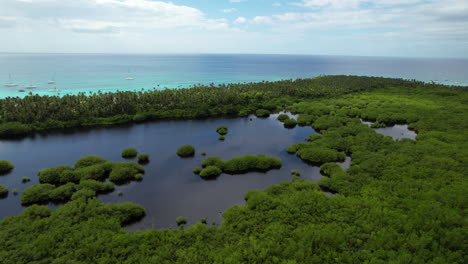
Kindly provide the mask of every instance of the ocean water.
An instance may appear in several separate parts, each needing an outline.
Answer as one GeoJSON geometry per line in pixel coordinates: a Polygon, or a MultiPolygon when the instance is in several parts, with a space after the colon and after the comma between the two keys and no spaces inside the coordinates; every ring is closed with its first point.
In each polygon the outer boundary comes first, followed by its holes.
{"type": "Polygon", "coordinates": [[[89,54],[22,54],[0,53],[0,97],[17,96],[23,97],[29,93],[44,95],[59,95],[96,92],[109,92],[146,89],[184,88],[199,84],[238,83],[314,77],[322,74],[331,75],[338,74],[395,77],[425,81],[433,81],[451,85],[468,85],[468,59],[397,58],[383,57],[323,56],[293,55],[224,55],[220,54],[164,55],[145,54],[133,55],[89,54]],[[16,87],[6,87],[3,85],[10,81],[9,74],[16,87]],[[29,84],[38,86],[34,89],[24,89],[29,84]],[[56,81],[55,85],[46,83],[52,78],[56,81]],[[54,88],[61,90],[57,92],[48,91],[54,88]],[[135,80],[125,80],[129,75],[135,80]],[[27,92],[19,92],[20,88],[27,92]]]}

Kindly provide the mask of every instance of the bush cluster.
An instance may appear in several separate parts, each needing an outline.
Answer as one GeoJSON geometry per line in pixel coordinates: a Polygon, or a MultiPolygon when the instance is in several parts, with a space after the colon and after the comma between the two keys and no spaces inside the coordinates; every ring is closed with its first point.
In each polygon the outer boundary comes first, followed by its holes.
{"type": "Polygon", "coordinates": [[[0,174],[4,174],[10,172],[14,167],[13,163],[9,162],[11,161],[4,160],[0,160],[0,174]]]}
{"type": "Polygon", "coordinates": [[[0,198],[1,198],[5,197],[8,193],[8,188],[5,186],[0,184],[0,198]]]}
{"type": "Polygon", "coordinates": [[[289,119],[289,116],[286,114],[281,114],[279,115],[278,115],[277,119],[281,122],[283,122],[288,119],[289,119]]]}
{"type": "Polygon", "coordinates": [[[148,163],[149,161],[149,154],[143,153],[145,154],[139,154],[137,158],[138,158],[138,162],[141,163],[148,163]]]}
{"type": "Polygon", "coordinates": [[[137,156],[138,151],[134,148],[126,148],[128,149],[124,149],[121,153],[121,156],[124,158],[133,158],[137,156]]]}
{"type": "Polygon", "coordinates": [[[266,117],[270,116],[271,112],[269,110],[263,109],[258,109],[257,111],[256,109],[255,115],[258,117],[266,117]]]}
{"type": "Polygon", "coordinates": [[[296,120],[291,118],[292,119],[286,119],[283,123],[285,128],[293,128],[297,125],[297,121],[296,120]]]}
{"type": "Polygon", "coordinates": [[[191,145],[183,145],[185,146],[181,146],[177,151],[177,155],[181,157],[189,157],[194,156],[195,152],[195,148],[191,145]]]}
{"type": "Polygon", "coordinates": [[[199,174],[202,178],[213,178],[219,176],[223,172],[232,174],[236,174],[243,173],[251,171],[268,171],[268,170],[281,167],[281,161],[280,159],[264,155],[244,155],[246,156],[236,157],[226,161],[223,160],[219,157],[209,157],[205,159],[202,163],[202,169],[199,174]]]}
{"type": "Polygon", "coordinates": [[[216,130],[218,134],[220,134],[222,136],[226,135],[228,132],[228,128],[225,126],[219,126],[216,130]]]}

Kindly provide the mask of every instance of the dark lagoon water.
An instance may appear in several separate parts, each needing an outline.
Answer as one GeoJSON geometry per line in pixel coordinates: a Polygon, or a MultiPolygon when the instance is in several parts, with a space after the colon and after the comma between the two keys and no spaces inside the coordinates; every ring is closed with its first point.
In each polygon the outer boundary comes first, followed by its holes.
{"type": "MultiPolygon", "coordinates": [[[[65,133],[55,133],[14,141],[0,141],[0,158],[12,161],[16,168],[8,175],[0,176],[0,184],[6,185],[10,190],[8,197],[0,200],[0,218],[18,214],[25,208],[20,205],[21,192],[26,188],[38,183],[37,170],[67,164],[72,165],[76,159],[93,153],[112,161],[123,161],[120,154],[124,148],[135,147],[142,153],[149,153],[151,161],[145,167],[146,171],[143,182],[132,182],[126,185],[118,186],[113,193],[98,196],[104,203],[131,201],[146,207],[147,216],[141,221],[129,227],[130,230],[175,227],[175,217],[186,216],[190,225],[204,217],[219,224],[222,219],[221,213],[230,206],[244,204],[244,194],[250,190],[263,188],[291,179],[291,170],[300,170],[302,178],[317,181],[321,176],[319,168],[308,165],[295,156],[287,153],[286,148],[292,144],[305,141],[307,136],[316,132],[310,127],[297,127],[293,129],[287,129],[276,119],[277,115],[273,115],[268,118],[262,119],[253,116],[246,118],[154,122],[123,127],[95,129],[65,133]],[[281,158],[283,162],[282,168],[264,173],[250,173],[239,175],[222,174],[215,180],[203,180],[192,172],[193,167],[200,166],[204,158],[199,154],[205,150],[208,156],[219,156],[225,159],[248,154],[264,154],[281,158]],[[193,144],[197,152],[194,158],[180,158],[175,153],[178,147],[185,144],[193,144]],[[228,126],[229,130],[225,141],[220,141],[215,130],[220,125],[228,126]],[[31,177],[32,181],[26,184],[21,183],[21,176],[31,177]],[[20,193],[16,196],[11,193],[12,188],[17,188],[20,193]],[[123,191],[123,196],[116,195],[119,190],[123,191]]],[[[349,167],[349,158],[341,166],[349,167]]]]}
{"type": "Polygon", "coordinates": [[[314,77],[322,74],[331,75],[341,74],[391,77],[420,80],[428,82],[432,81],[450,85],[468,85],[468,59],[411,58],[337,56],[289,55],[222,54],[169,54],[165,55],[149,54],[132,55],[118,54],[28,54],[0,53],[0,98],[11,96],[24,96],[29,92],[42,95],[54,95],[75,94],[81,92],[114,92],[118,90],[162,89],[166,88],[189,87],[196,84],[252,82],[314,77]],[[32,83],[38,87],[23,93],[18,91],[32,83]],[[9,81],[9,74],[11,74],[11,81],[19,85],[16,87],[8,87],[2,86],[9,81]],[[56,84],[47,84],[51,78],[55,78],[56,84]],[[55,87],[61,92],[52,92],[48,90],[55,87]],[[125,80],[130,75],[134,80],[125,80]]]}

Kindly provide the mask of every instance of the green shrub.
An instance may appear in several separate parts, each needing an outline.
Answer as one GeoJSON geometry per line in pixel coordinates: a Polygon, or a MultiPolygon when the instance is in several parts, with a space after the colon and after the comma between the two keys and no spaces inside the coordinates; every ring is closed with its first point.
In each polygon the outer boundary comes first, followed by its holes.
{"type": "Polygon", "coordinates": [[[114,169],[113,169],[110,174],[109,177],[110,181],[117,183],[122,183],[130,181],[135,179],[135,176],[138,172],[134,169],[130,167],[118,167],[114,169]]]}
{"type": "Polygon", "coordinates": [[[283,124],[284,124],[284,127],[288,128],[292,128],[296,126],[297,125],[297,121],[294,119],[288,119],[286,120],[285,120],[283,124]]]}
{"type": "Polygon", "coordinates": [[[128,149],[124,149],[121,153],[121,156],[124,158],[131,158],[136,157],[138,152],[137,151],[135,148],[126,148],[128,149]]]}
{"type": "Polygon", "coordinates": [[[202,151],[201,154],[202,156],[206,156],[206,152],[204,151],[202,151]]]}
{"type": "Polygon", "coordinates": [[[224,141],[225,139],[225,137],[221,135],[221,136],[218,137],[219,140],[224,141]]]}
{"type": "Polygon", "coordinates": [[[28,219],[33,220],[49,217],[52,213],[52,209],[49,208],[49,207],[41,205],[31,205],[23,211],[23,213],[28,219]]]}
{"type": "Polygon", "coordinates": [[[122,196],[123,195],[123,191],[119,190],[121,191],[118,191],[117,195],[118,193],[118,196],[122,196]]]}
{"type": "Polygon", "coordinates": [[[138,158],[138,162],[141,163],[148,163],[149,161],[149,154],[145,154],[147,153],[143,154],[139,154],[137,158],[138,158]]]}
{"type": "Polygon", "coordinates": [[[281,114],[276,118],[280,121],[283,122],[288,119],[289,119],[289,116],[286,114],[281,114]]]}
{"type": "Polygon", "coordinates": [[[43,169],[38,172],[39,180],[40,183],[56,184],[57,185],[61,183],[62,183],[61,176],[63,172],[67,171],[71,171],[74,169],[70,166],[64,165],[60,165],[60,166],[49,168],[43,169]]]}
{"type": "Polygon", "coordinates": [[[31,178],[27,177],[21,177],[22,184],[23,183],[30,182],[31,180],[31,178]]]}
{"type": "Polygon", "coordinates": [[[112,182],[108,182],[104,183],[99,181],[93,180],[81,180],[78,186],[79,189],[90,189],[96,192],[97,193],[106,193],[114,191],[115,187],[115,186],[112,182]]]}
{"type": "Polygon", "coordinates": [[[291,175],[296,176],[300,176],[301,174],[299,170],[292,170],[291,173],[291,175]]]}
{"type": "Polygon", "coordinates": [[[303,148],[298,151],[297,154],[302,160],[313,163],[323,163],[336,161],[340,161],[345,159],[345,154],[329,148],[317,146],[312,147],[304,148],[303,148]]]}
{"type": "Polygon", "coordinates": [[[194,155],[195,153],[195,148],[191,145],[183,145],[185,146],[181,146],[177,151],[177,155],[181,157],[190,157],[194,155]]]}
{"type": "Polygon", "coordinates": [[[311,142],[321,139],[323,136],[319,134],[312,134],[310,135],[305,139],[309,142],[311,142]]]}
{"type": "MultiPolygon", "coordinates": [[[[73,172],[78,176],[75,177],[79,180],[87,180],[89,179],[98,181],[102,181],[107,177],[108,173],[108,163],[100,163],[102,164],[98,164],[78,169],[73,172]]],[[[68,176],[66,179],[64,174],[62,174],[63,180],[68,180],[68,176]]]]}
{"type": "Polygon", "coordinates": [[[142,181],[143,179],[143,174],[139,173],[138,173],[134,175],[134,180],[138,181],[142,181]]]}
{"type": "Polygon", "coordinates": [[[176,218],[176,222],[178,226],[181,226],[186,224],[187,222],[187,218],[182,216],[180,216],[176,218]]]}
{"type": "Polygon", "coordinates": [[[201,218],[200,221],[201,223],[206,225],[207,223],[207,218],[201,218]]]}
{"type": "Polygon", "coordinates": [[[8,193],[8,188],[5,186],[0,184],[0,198],[1,198],[5,197],[8,193]]]}
{"type": "Polygon", "coordinates": [[[256,109],[255,115],[258,117],[266,117],[270,116],[271,112],[268,110],[262,109],[258,109],[257,111],[256,109]]]}
{"type": "Polygon", "coordinates": [[[376,123],[372,123],[370,127],[373,128],[385,128],[386,126],[386,124],[385,123],[375,122],[376,123]]]}
{"type": "Polygon", "coordinates": [[[24,190],[21,197],[21,202],[23,205],[27,205],[37,203],[45,203],[49,201],[49,194],[54,188],[55,190],[55,186],[51,184],[36,184],[38,185],[33,185],[24,190]]]}
{"type": "Polygon", "coordinates": [[[4,160],[0,160],[0,174],[4,174],[10,172],[14,167],[13,163],[9,162],[11,161],[4,160]]]}
{"type": "Polygon", "coordinates": [[[195,174],[199,174],[200,173],[202,169],[201,168],[197,166],[197,167],[194,168],[193,171],[195,174]]]}
{"type": "Polygon", "coordinates": [[[224,167],[224,161],[219,157],[207,157],[202,163],[202,167],[204,168],[208,166],[215,166],[221,169],[225,168],[224,167]]]}
{"type": "Polygon", "coordinates": [[[107,162],[107,160],[99,156],[95,155],[88,155],[90,156],[83,157],[78,159],[74,164],[75,168],[81,168],[90,166],[98,164],[107,162]]]}
{"type": "Polygon", "coordinates": [[[220,134],[222,136],[227,134],[228,132],[228,128],[225,126],[219,126],[216,130],[218,134],[220,134]]]}
{"type": "Polygon", "coordinates": [[[300,114],[297,120],[298,125],[303,126],[307,125],[311,125],[315,119],[315,116],[311,115],[304,114],[300,114]]]}
{"type": "Polygon", "coordinates": [[[18,194],[18,192],[17,188],[14,188],[12,191],[13,194],[16,195],[18,194]]]}
{"type": "Polygon", "coordinates": [[[17,122],[7,122],[9,123],[4,123],[0,124],[0,138],[5,138],[18,137],[25,136],[31,133],[33,131],[32,130],[31,126],[17,122]]]}
{"type": "Polygon", "coordinates": [[[219,176],[222,172],[223,171],[219,168],[215,166],[207,166],[207,167],[201,170],[199,174],[202,178],[213,178],[219,176]]]}
{"type": "Polygon", "coordinates": [[[92,198],[96,196],[96,191],[93,190],[88,188],[84,188],[82,189],[81,189],[76,192],[71,196],[71,200],[77,200],[82,198],[87,199],[92,198]]]}
{"type": "Polygon", "coordinates": [[[49,192],[49,199],[53,201],[65,201],[70,200],[70,199],[75,191],[76,189],[76,185],[73,183],[68,183],[66,184],[61,186],[54,189],[49,192]]]}
{"type": "Polygon", "coordinates": [[[263,155],[244,155],[246,156],[236,157],[231,159],[225,162],[224,171],[228,173],[243,173],[249,171],[255,170],[262,171],[266,171],[273,168],[277,168],[281,167],[281,160],[277,158],[272,157],[263,155]]]}

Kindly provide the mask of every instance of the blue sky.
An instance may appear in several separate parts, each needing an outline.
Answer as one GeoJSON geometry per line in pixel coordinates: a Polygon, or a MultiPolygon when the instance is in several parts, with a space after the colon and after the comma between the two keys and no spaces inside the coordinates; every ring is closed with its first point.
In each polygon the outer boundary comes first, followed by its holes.
{"type": "Polygon", "coordinates": [[[61,52],[106,53],[253,53],[381,56],[424,57],[468,57],[468,0],[462,0],[266,0],[178,0],[168,1],[146,0],[0,0],[0,34],[4,37],[0,44],[0,52],[61,52]]]}

